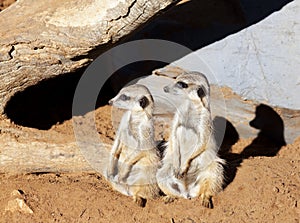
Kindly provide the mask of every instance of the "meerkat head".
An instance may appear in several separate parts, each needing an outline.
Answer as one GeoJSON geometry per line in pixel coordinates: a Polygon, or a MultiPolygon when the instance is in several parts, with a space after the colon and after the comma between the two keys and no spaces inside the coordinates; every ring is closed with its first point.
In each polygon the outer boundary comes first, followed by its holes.
{"type": "Polygon", "coordinates": [[[210,104],[209,99],[210,89],[208,81],[206,77],[202,74],[198,72],[188,72],[180,75],[175,79],[175,83],[172,84],[164,87],[164,92],[169,93],[176,95],[186,95],[188,98],[196,103],[201,103],[205,108],[209,109],[210,104]]]}
{"type": "Polygon", "coordinates": [[[143,85],[138,84],[134,84],[123,88],[120,91],[116,96],[109,101],[109,104],[122,109],[130,110],[134,112],[141,112],[143,111],[152,114],[153,106],[153,98],[148,88],[143,85]]]}

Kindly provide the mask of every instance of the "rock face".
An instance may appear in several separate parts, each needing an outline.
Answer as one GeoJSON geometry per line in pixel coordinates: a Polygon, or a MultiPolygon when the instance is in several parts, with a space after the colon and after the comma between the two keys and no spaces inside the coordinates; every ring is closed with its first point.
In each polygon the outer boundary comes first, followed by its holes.
{"type": "Polygon", "coordinates": [[[102,52],[114,43],[137,28],[158,12],[165,8],[173,2],[172,0],[163,1],[152,0],[148,1],[142,0],[136,0],[132,1],[128,0],[116,1],[90,0],[86,1],[80,0],[73,1],[73,0],[64,1],[54,0],[37,1],[31,0],[21,0],[0,13],[0,33],[1,37],[0,50],[0,113],[3,113],[7,101],[16,93],[22,91],[28,87],[36,84],[41,81],[55,76],[72,72],[86,66],[92,61],[95,56],[102,52]],[[9,24],[6,18],[10,19],[9,24]]]}
{"type": "Polygon", "coordinates": [[[300,77],[297,72],[300,68],[299,57],[300,59],[300,24],[297,22],[300,18],[300,1],[293,1],[285,6],[279,11],[272,14],[262,21],[226,38],[205,47],[173,63],[187,70],[196,70],[205,73],[212,84],[219,86],[228,86],[236,93],[242,97],[238,99],[228,98],[226,100],[227,114],[226,118],[234,124],[239,131],[241,137],[255,136],[256,132],[250,122],[255,115],[255,112],[260,114],[258,120],[268,126],[268,132],[275,129],[281,132],[282,137],[275,137],[279,133],[274,133],[274,138],[285,138],[286,142],[291,143],[295,138],[299,136],[300,126],[300,102],[299,98],[300,86],[300,77]],[[260,109],[259,104],[264,104],[274,108],[273,112],[269,113],[270,109],[260,109]],[[281,127],[272,124],[274,118],[283,124],[278,123],[281,127]],[[276,113],[280,114],[277,118],[276,113]],[[279,116],[282,120],[278,119],[279,116]]]}
{"type": "Polygon", "coordinates": [[[272,14],[262,21],[201,49],[197,50],[194,54],[189,55],[175,62],[175,64],[189,70],[197,70],[208,74],[210,81],[214,84],[221,86],[227,86],[233,89],[234,92],[242,96],[243,99],[253,100],[273,106],[277,106],[295,110],[300,110],[300,102],[299,98],[300,86],[300,77],[298,73],[300,66],[299,60],[300,56],[300,22],[296,22],[300,20],[300,1],[293,1],[286,5],[279,11],[272,14]],[[199,59],[201,64],[199,66],[199,59]]]}

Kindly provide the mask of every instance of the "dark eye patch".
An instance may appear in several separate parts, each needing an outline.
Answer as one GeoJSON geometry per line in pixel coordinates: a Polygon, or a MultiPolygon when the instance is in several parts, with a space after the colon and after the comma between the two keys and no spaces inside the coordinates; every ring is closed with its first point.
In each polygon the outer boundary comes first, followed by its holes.
{"type": "Polygon", "coordinates": [[[124,94],[120,95],[119,99],[124,101],[129,100],[130,100],[130,97],[124,94]]]}
{"type": "Polygon", "coordinates": [[[197,91],[198,96],[201,98],[204,98],[202,97],[206,96],[207,92],[206,94],[206,91],[202,85],[200,88],[199,86],[199,89],[197,91]]]}
{"type": "Polygon", "coordinates": [[[149,105],[149,101],[145,96],[140,99],[139,100],[140,105],[143,109],[149,105]]]}
{"type": "Polygon", "coordinates": [[[184,82],[180,81],[176,83],[176,86],[180,88],[188,88],[188,84],[187,84],[184,82]]]}

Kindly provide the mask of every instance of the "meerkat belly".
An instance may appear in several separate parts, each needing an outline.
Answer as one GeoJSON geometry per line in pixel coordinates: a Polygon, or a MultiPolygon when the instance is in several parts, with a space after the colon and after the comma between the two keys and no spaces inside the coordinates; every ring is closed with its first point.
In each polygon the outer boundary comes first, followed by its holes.
{"type": "Polygon", "coordinates": [[[199,138],[194,130],[195,129],[184,127],[185,126],[180,126],[177,128],[176,137],[178,142],[178,146],[180,154],[181,162],[183,162],[188,159],[190,158],[190,157],[197,148],[198,141],[198,137],[199,138]]]}
{"type": "Polygon", "coordinates": [[[122,144],[121,147],[122,147],[120,156],[119,158],[119,162],[123,162],[122,163],[134,152],[134,149],[131,148],[124,144],[122,144]]]}
{"type": "Polygon", "coordinates": [[[146,185],[146,186],[154,183],[155,181],[156,183],[156,178],[157,164],[159,163],[159,159],[155,162],[154,163],[152,158],[151,160],[151,156],[148,156],[141,159],[134,165],[133,165],[127,180],[128,183],[132,185],[146,185]]]}
{"type": "MultiPolygon", "coordinates": [[[[147,172],[151,171],[156,168],[159,162],[159,158],[154,149],[146,150],[146,154],[142,154],[144,155],[132,165],[131,170],[131,174],[136,174],[139,172],[147,172]]],[[[128,165],[127,161],[134,155],[136,155],[136,150],[138,149],[127,147],[128,146],[123,146],[122,153],[120,154],[119,161],[119,169],[124,168],[128,165]]],[[[141,153],[145,153],[145,151],[138,151],[141,153]]]]}

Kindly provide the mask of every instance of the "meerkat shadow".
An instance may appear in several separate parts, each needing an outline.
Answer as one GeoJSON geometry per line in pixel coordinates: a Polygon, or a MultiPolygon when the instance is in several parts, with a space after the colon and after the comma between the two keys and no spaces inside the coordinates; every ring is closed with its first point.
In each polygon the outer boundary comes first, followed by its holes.
{"type": "Polygon", "coordinates": [[[216,116],[213,120],[214,131],[215,133],[215,138],[217,145],[219,148],[219,155],[223,154],[227,154],[231,152],[231,146],[235,144],[239,139],[239,135],[232,123],[223,117],[219,116],[216,116]]]}
{"type": "Polygon", "coordinates": [[[225,132],[223,141],[220,144],[220,148],[219,153],[220,157],[227,161],[224,167],[225,182],[223,187],[226,188],[234,179],[237,173],[237,169],[245,159],[247,159],[250,157],[256,157],[261,156],[272,157],[277,155],[282,146],[285,146],[286,144],[284,136],[284,124],[282,119],[279,115],[274,109],[269,106],[264,104],[261,104],[256,107],[255,114],[255,118],[248,123],[252,127],[260,130],[256,138],[247,146],[239,153],[232,153],[232,147],[239,139],[238,133],[233,125],[227,120],[221,117],[217,117],[215,122],[220,123],[221,121],[226,122],[225,132]]]}
{"type": "Polygon", "coordinates": [[[245,159],[256,156],[265,156],[269,157],[276,156],[279,151],[281,147],[287,145],[284,136],[284,123],[282,119],[276,111],[272,108],[264,104],[261,104],[256,107],[255,116],[253,120],[248,123],[252,127],[260,130],[256,138],[252,142],[249,146],[248,146],[241,152],[241,156],[245,159]]]}
{"type": "Polygon", "coordinates": [[[226,161],[226,164],[222,167],[224,167],[224,178],[225,180],[223,186],[224,190],[234,179],[237,171],[237,168],[240,164],[242,160],[241,159],[240,155],[232,152],[232,147],[239,139],[239,135],[236,129],[231,122],[224,118],[225,117],[216,116],[213,121],[215,132],[216,143],[217,143],[219,149],[218,154],[220,157],[226,161]]]}

